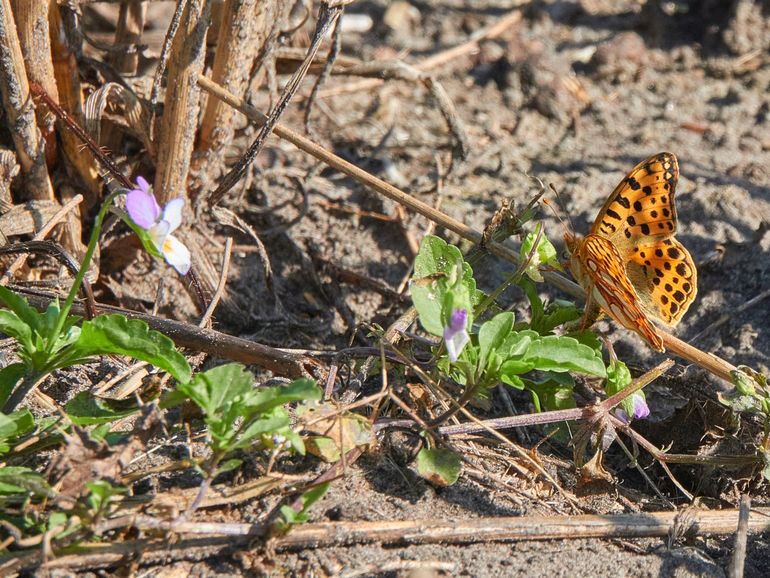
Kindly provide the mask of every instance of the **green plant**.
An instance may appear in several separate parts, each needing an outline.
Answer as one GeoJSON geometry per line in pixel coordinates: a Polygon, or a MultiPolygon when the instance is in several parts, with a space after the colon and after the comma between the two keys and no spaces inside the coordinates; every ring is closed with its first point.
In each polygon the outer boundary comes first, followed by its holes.
{"type": "MultiPolygon", "coordinates": [[[[466,389],[459,403],[463,403],[475,396],[485,396],[490,388],[501,382],[517,388],[529,390],[537,407],[563,408],[574,386],[569,371],[600,377],[607,376],[598,340],[589,333],[577,333],[573,335],[553,335],[554,326],[575,319],[576,311],[573,305],[561,302],[546,308],[537,296],[531,281],[525,277],[520,281],[533,306],[533,323],[517,322],[512,312],[500,312],[475,325],[474,321],[486,313],[478,308],[484,297],[477,289],[470,265],[463,260],[459,250],[436,237],[425,237],[415,263],[415,271],[411,285],[413,299],[422,327],[430,334],[443,338],[444,347],[436,347],[437,368],[466,389]],[[450,341],[464,342],[462,347],[452,355],[450,341]],[[462,329],[455,323],[460,316],[465,318],[462,329]],[[468,338],[457,339],[463,331],[468,338]]],[[[540,234],[538,243],[529,243],[531,254],[538,255],[541,264],[553,261],[555,252],[540,234]]]]}
{"type": "Polygon", "coordinates": [[[40,380],[52,371],[82,363],[97,355],[113,354],[124,355],[150,363],[168,372],[179,381],[184,382],[190,379],[191,371],[186,359],[177,351],[169,338],[149,328],[143,321],[131,320],[121,315],[103,315],[79,324],[81,319],[70,312],[96,248],[104,219],[116,196],[126,191],[111,194],[104,202],[98,214],[85,256],[63,307],[56,301],[51,303],[45,313],[40,313],[28,304],[27,300],[7,288],[0,286],[0,300],[9,309],[0,311],[0,331],[15,339],[19,361],[0,370],[0,401],[6,414],[12,412],[40,380]]]}
{"type": "Polygon", "coordinates": [[[305,447],[301,436],[292,428],[289,413],[284,406],[288,403],[321,399],[321,392],[313,380],[301,378],[285,386],[255,388],[253,377],[242,365],[233,363],[217,367],[196,375],[190,382],[180,384],[162,405],[168,407],[189,399],[203,410],[211,454],[198,468],[204,478],[198,503],[213,478],[222,473],[238,468],[243,461],[231,456],[234,452],[253,446],[270,448],[280,446],[304,455],[305,447]]]}

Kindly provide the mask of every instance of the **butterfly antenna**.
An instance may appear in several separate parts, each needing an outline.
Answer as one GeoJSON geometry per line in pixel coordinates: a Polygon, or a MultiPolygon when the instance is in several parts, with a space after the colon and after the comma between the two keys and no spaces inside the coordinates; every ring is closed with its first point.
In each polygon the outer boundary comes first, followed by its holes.
{"type": "Polygon", "coordinates": [[[549,187],[554,194],[559,207],[559,211],[556,210],[551,202],[545,197],[542,202],[550,208],[556,218],[568,232],[574,235],[574,228],[568,213],[565,207],[560,194],[553,184],[549,183],[549,187]],[[561,216],[562,214],[566,216],[566,222],[561,216]]]}

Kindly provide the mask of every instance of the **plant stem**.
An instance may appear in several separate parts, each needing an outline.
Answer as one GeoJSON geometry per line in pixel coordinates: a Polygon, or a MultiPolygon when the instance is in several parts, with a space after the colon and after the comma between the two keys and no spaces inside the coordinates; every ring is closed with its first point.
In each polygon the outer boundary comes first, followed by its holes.
{"type": "Polygon", "coordinates": [[[121,191],[111,194],[106,198],[101,207],[96,219],[87,250],[75,279],[63,307],[60,311],[54,331],[49,335],[46,347],[46,353],[51,353],[65,324],[70,311],[84,279],[98,243],[100,236],[104,219],[114,200],[118,195],[125,194],[121,191]]]}

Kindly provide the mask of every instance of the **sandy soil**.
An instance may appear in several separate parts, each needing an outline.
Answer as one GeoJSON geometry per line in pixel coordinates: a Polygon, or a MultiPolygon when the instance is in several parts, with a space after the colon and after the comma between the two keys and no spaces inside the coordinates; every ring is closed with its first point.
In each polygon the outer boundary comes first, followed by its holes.
{"type": "MultiPolygon", "coordinates": [[[[473,55],[461,57],[436,71],[468,133],[470,157],[446,179],[441,196],[442,210],[481,231],[504,197],[523,207],[537,190],[531,176],[553,184],[576,231],[585,232],[611,190],[637,162],[658,151],[676,153],[681,171],[677,200],[680,223],[678,237],[691,251],[699,272],[698,298],[675,333],[707,352],[770,373],[770,300],[751,301],[770,286],[770,236],[763,233],[770,220],[770,64],[767,57],[768,24],[756,2],[675,1],[681,12],[671,15],[651,2],[592,0],[571,3],[556,0],[527,3],[521,21],[473,55]]],[[[290,145],[271,139],[248,186],[226,203],[259,231],[288,222],[300,214],[295,177],[305,178],[309,211],[287,230],[264,237],[275,275],[279,309],[246,237],[238,239],[229,286],[231,300],[217,312],[218,329],[282,347],[337,349],[347,346],[358,323],[389,324],[405,309],[380,293],[307,273],[309,258],[323,259],[396,288],[408,274],[413,255],[401,225],[329,208],[329,204],[393,215],[394,205],[325,167],[318,166],[290,145]]],[[[258,556],[248,565],[234,557],[179,563],[144,574],[160,576],[175,571],[192,575],[334,575],[369,567],[365,575],[396,576],[398,571],[377,572],[387,564],[404,560],[453,562],[460,576],[583,576],[646,577],[725,576],[732,549],[732,539],[702,537],[689,544],[655,539],[407,547],[360,546],[258,556]]],[[[567,511],[563,503],[505,465],[516,458],[504,448],[488,447],[496,456],[468,454],[496,478],[465,474],[455,486],[438,491],[423,481],[386,442],[378,453],[362,458],[313,510],[313,520],[463,519],[478,516],[548,514],[567,511]]],[[[445,154],[453,143],[435,103],[423,88],[404,82],[389,82],[377,88],[322,98],[312,117],[314,138],[340,155],[434,204],[439,200],[435,193],[419,194],[436,180],[436,153],[445,154]]],[[[367,34],[346,34],[342,52],[366,60],[406,54],[414,62],[459,43],[513,9],[511,0],[413,0],[395,31],[383,22],[386,0],[361,0],[349,6],[349,14],[370,14],[375,24],[367,34]]],[[[651,421],[638,427],[652,442],[684,452],[730,447],[733,422],[714,400],[722,385],[698,368],[680,365],[650,388],[651,421]]],[[[620,451],[613,450],[606,460],[618,484],[580,493],[580,505],[587,514],[665,508],[620,451]]],[[[766,487],[753,472],[710,471],[681,467],[673,470],[686,487],[714,507],[735,507],[740,492],[749,491],[758,505],[766,502],[766,487]]],[[[614,342],[618,355],[639,372],[662,360],[635,336],[604,320],[596,326],[614,342]]],[[[546,465],[569,492],[578,492],[570,448],[552,439],[538,448],[546,465]]],[[[770,544],[765,536],[751,536],[745,576],[763,576],[770,572],[770,544]]],[[[511,272],[511,264],[489,258],[476,268],[482,289],[491,290],[511,272]]],[[[647,455],[638,458],[669,501],[679,505],[688,503],[647,455]]],[[[223,514],[228,519],[258,522],[262,509],[254,505],[223,514]]],[[[542,212],[547,234],[557,243],[565,230],[550,212],[542,212]]],[[[408,234],[419,239],[429,226],[422,217],[406,216],[408,234]]],[[[502,299],[526,316],[526,303],[518,292],[510,289],[502,299]]],[[[528,448],[543,437],[543,430],[511,435],[528,448]]],[[[124,293],[151,303],[155,291],[150,284],[124,293]]],[[[505,415],[505,406],[496,394],[484,416],[505,415]]],[[[301,127],[301,112],[294,107],[284,120],[290,126],[301,127]]],[[[513,395],[517,412],[532,411],[526,397],[513,395]]],[[[339,75],[328,82],[327,89],[356,81],[339,75]]],[[[544,295],[561,296],[544,284],[544,295]]],[[[370,344],[363,331],[354,340],[370,344]]]]}

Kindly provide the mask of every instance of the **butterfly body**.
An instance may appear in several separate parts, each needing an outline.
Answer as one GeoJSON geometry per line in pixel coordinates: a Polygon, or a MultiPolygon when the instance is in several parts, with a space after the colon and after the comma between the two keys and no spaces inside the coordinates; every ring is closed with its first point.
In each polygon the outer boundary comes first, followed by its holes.
{"type": "Polygon", "coordinates": [[[653,320],[672,327],[678,323],[693,301],[697,291],[697,272],[689,252],[674,238],[677,222],[674,195],[679,173],[676,157],[670,153],[659,153],[639,163],[614,190],[600,211],[588,235],[583,239],[569,232],[565,236],[565,242],[571,256],[569,266],[575,278],[587,290],[589,301],[597,305],[620,324],[640,335],[656,350],[663,351],[662,340],[653,320]]]}

